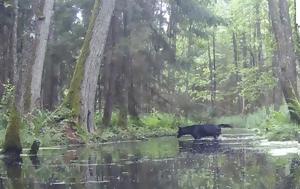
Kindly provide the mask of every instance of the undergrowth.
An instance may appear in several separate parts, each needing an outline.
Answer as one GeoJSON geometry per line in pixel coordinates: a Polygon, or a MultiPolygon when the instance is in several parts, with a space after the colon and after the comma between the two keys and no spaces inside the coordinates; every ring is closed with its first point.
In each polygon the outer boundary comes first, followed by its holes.
{"type": "MultiPolygon", "coordinates": [[[[156,113],[145,114],[140,116],[139,121],[129,118],[128,125],[126,129],[122,129],[122,127],[117,125],[118,121],[117,114],[113,112],[112,118],[111,125],[103,130],[103,126],[100,126],[93,140],[101,141],[120,140],[141,139],[145,139],[150,137],[154,137],[175,135],[179,126],[191,124],[193,122],[182,117],[170,114],[162,113],[154,112],[156,113]]],[[[96,118],[96,122],[100,125],[102,125],[100,118],[96,118]]],[[[97,116],[101,116],[99,113],[97,116]]]]}
{"type": "MultiPolygon", "coordinates": [[[[111,125],[104,127],[101,120],[102,116],[98,111],[95,116],[96,128],[96,132],[93,134],[87,134],[84,129],[78,130],[77,133],[85,142],[98,142],[139,139],[145,139],[151,137],[157,137],[162,136],[175,135],[179,126],[195,124],[198,123],[177,115],[156,112],[147,114],[143,114],[139,116],[139,120],[128,118],[128,126],[125,128],[118,124],[118,115],[114,112],[112,116],[111,125]]],[[[282,106],[279,111],[274,111],[272,107],[266,108],[262,108],[255,112],[247,115],[241,115],[221,117],[214,120],[214,123],[226,123],[231,124],[235,127],[239,127],[252,129],[258,133],[258,134],[265,135],[271,140],[300,140],[299,135],[300,130],[299,125],[291,122],[287,106],[282,106]]],[[[57,111],[51,112],[43,110],[36,110],[33,112],[22,117],[21,124],[22,124],[20,133],[22,145],[25,147],[29,147],[36,138],[41,141],[42,146],[50,146],[67,144],[67,140],[64,129],[64,123],[59,120],[62,114],[68,114],[67,110],[60,108],[57,111]]],[[[5,85],[5,92],[0,102],[0,143],[3,144],[3,142],[8,121],[8,109],[11,99],[13,99],[13,89],[12,85],[5,85]]],[[[300,116],[300,102],[296,101],[292,105],[295,112],[300,116]]],[[[73,121],[71,120],[63,120],[66,121],[73,121]]]]}
{"type": "MultiPolygon", "coordinates": [[[[287,106],[286,105],[281,107],[279,111],[274,111],[272,107],[268,108],[263,108],[253,113],[246,115],[229,116],[216,119],[216,122],[221,123],[228,123],[233,125],[236,127],[248,128],[253,130],[257,132],[257,134],[264,135],[270,140],[299,140],[300,128],[298,124],[291,122],[290,117],[287,106]]],[[[298,110],[297,112],[300,116],[300,103],[298,107],[293,109],[298,110]]]]}

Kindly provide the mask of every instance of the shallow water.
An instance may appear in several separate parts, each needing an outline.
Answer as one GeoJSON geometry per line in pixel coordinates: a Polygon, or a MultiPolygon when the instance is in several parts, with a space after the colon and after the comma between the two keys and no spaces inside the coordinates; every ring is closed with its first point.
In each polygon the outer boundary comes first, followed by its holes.
{"type": "Polygon", "coordinates": [[[300,188],[300,148],[298,142],[280,142],[272,143],[245,130],[226,130],[225,134],[217,141],[206,139],[199,141],[193,141],[188,137],[178,139],[174,137],[165,137],[152,139],[148,141],[137,141],[108,144],[103,144],[80,147],[76,146],[65,148],[42,148],[39,152],[38,157],[30,157],[22,155],[23,164],[7,165],[0,160],[0,188],[31,189],[44,189],[49,188],[54,189],[85,188],[94,189],[98,188],[119,189],[175,189],[179,188],[186,189],[202,188],[223,189],[229,188],[240,189],[244,188],[251,189],[285,189],[300,188]]]}

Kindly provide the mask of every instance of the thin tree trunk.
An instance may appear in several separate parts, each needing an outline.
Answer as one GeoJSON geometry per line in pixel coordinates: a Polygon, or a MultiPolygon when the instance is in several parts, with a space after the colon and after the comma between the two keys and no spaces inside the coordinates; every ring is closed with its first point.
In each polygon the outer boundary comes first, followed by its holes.
{"type": "MultiPolygon", "coordinates": [[[[239,85],[238,87],[240,80],[239,73],[238,56],[238,52],[237,39],[237,34],[234,32],[233,31],[232,37],[233,49],[234,63],[236,71],[236,86],[238,89],[239,85]]],[[[237,113],[240,113],[242,104],[242,100],[240,95],[240,91],[241,90],[237,89],[237,94],[236,93],[237,103],[237,113]]]]}
{"type": "Polygon", "coordinates": [[[192,42],[193,38],[192,40],[192,29],[193,23],[190,19],[189,23],[188,36],[188,47],[187,51],[188,61],[186,66],[187,68],[186,70],[187,74],[186,72],[185,85],[185,92],[188,93],[189,87],[189,82],[190,78],[191,64],[193,63],[189,61],[193,61],[192,58],[191,50],[192,42]]]}
{"type": "Polygon", "coordinates": [[[138,120],[138,113],[137,108],[138,106],[136,98],[136,88],[135,88],[133,68],[131,50],[131,31],[129,25],[131,21],[131,15],[127,8],[128,6],[128,0],[124,0],[125,4],[123,12],[123,17],[124,33],[124,37],[128,42],[125,46],[124,50],[125,58],[124,56],[125,61],[124,62],[126,66],[127,83],[128,91],[128,112],[131,117],[138,120]]]}
{"type": "Polygon", "coordinates": [[[37,32],[36,35],[37,36],[36,41],[36,45],[35,58],[34,63],[32,67],[31,91],[31,99],[30,110],[32,110],[36,108],[41,108],[42,99],[41,98],[41,91],[42,77],[47,46],[50,28],[52,16],[53,15],[54,1],[56,0],[46,0],[42,3],[44,3],[42,10],[37,10],[44,13],[42,14],[44,15],[39,15],[38,18],[37,32]]]}
{"type": "Polygon", "coordinates": [[[213,91],[213,68],[212,64],[211,51],[210,42],[208,39],[208,59],[209,63],[210,77],[210,95],[211,109],[215,108],[214,107],[213,91]]]}
{"type": "MultiPolygon", "coordinates": [[[[42,107],[47,109],[50,110],[54,110],[57,105],[59,104],[60,96],[61,96],[60,92],[60,88],[61,82],[60,84],[61,70],[61,63],[58,59],[58,57],[49,50],[48,52],[47,50],[44,66],[44,72],[42,82],[42,107]]],[[[55,44],[57,41],[57,28],[56,30],[54,19],[52,19],[49,34],[48,45],[49,47],[49,44],[55,44]]],[[[54,11],[55,9],[55,4],[54,6],[54,11]]]]}
{"type": "MultiPolygon", "coordinates": [[[[169,88],[169,92],[174,92],[174,76],[175,78],[174,68],[176,64],[176,58],[177,34],[177,7],[176,3],[172,1],[170,7],[171,5],[170,12],[170,19],[168,28],[169,32],[168,30],[170,41],[171,51],[169,56],[170,56],[169,68],[168,72],[169,88]]],[[[170,108],[172,108],[171,106],[170,108]]]]}
{"type": "Polygon", "coordinates": [[[259,67],[262,67],[264,64],[263,46],[263,42],[261,30],[261,26],[260,9],[260,3],[257,3],[256,8],[256,16],[257,14],[256,23],[256,34],[259,46],[258,45],[258,49],[257,62],[259,67]]]}
{"type": "MultiPolygon", "coordinates": [[[[282,91],[280,83],[280,81],[278,81],[276,86],[274,86],[273,91],[273,99],[274,109],[275,111],[279,111],[280,110],[280,106],[282,103],[282,91]]],[[[279,65],[278,54],[278,50],[274,50],[273,55],[272,62],[273,74],[274,78],[279,78],[279,65]]]]}
{"type": "MultiPolygon", "coordinates": [[[[299,9],[297,13],[297,5],[296,1],[298,0],[294,0],[294,25],[295,35],[296,47],[296,51],[297,65],[299,65],[300,61],[300,32],[299,34],[300,30],[298,29],[300,29],[299,24],[297,22],[297,15],[298,13],[300,17],[299,9]]],[[[299,0],[298,3],[299,4],[300,4],[299,0]]],[[[299,8],[300,8],[300,7],[298,4],[299,8]]]]}
{"type": "Polygon", "coordinates": [[[212,64],[213,62],[212,66],[213,74],[213,91],[212,89],[213,93],[213,108],[212,110],[214,115],[215,111],[216,95],[217,86],[216,79],[216,45],[215,32],[213,32],[213,45],[212,43],[213,47],[213,59],[212,64]]]}
{"type": "Polygon", "coordinates": [[[18,60],[17,47],[18,29],[18,15],[19,9],[18,0],[14,0],[14,20],[13,31],[12,48],[13,66],[13,82],[16,87],[17,85],[17,81],[19,80],[18,65],[18,60]]]}

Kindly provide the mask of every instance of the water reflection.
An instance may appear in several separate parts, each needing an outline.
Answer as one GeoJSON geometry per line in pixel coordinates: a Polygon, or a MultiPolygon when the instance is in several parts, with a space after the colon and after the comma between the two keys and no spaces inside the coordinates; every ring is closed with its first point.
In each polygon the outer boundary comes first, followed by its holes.
{"type": "Polygon", "coordinates": [[[220,188],[251,188],[255,189],[274,188],[300,188],[300,160],[297,154],[292,154],[279,157],[274,157],[264,151],[259,150],[255,147],[255,143],[246,142],[237,137],[233,138],[224,138],[219,141],[206,140],[196,141],[187,140],[179,141],[174,137],[164,138],[154,139],[144,142],[133,142],[114,144],[106,144],[95,146],[81,147],[66,149],[49,149],[45,150],[41,149],[38,157],[23,157],[23,163],[12,166],[8,166],[3,162],[0,163],[0,188],[41,189],[51,188],[52,189],[78,188],[137,189],[149,189],[158,188],[166,189],[213,188],[211,189],[220,188]]]}

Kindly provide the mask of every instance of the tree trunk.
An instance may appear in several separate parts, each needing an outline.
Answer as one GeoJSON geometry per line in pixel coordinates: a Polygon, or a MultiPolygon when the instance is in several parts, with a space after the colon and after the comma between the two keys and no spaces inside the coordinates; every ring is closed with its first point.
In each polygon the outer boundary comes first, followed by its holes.
{"type": "Polygon", "coordinates": [[[103,112],[103,116],[102,120],[104,127],[108,127],[110,125],[113,109],[113,102],[115,95],[115,89],[116,75],[117,57],[117,50],[116,43],[119,42],[119,34],[120,36],[119,27],[119,22],[117,14],[118,14],[116,10],[115,13],[112,18],[111,23],[111,31],[109,40],[106,45],[106,55],[104,63],[104,79],[105,87],[104,85],[105,97],[105,103],[103,112]]]}
{"type": "MultiPolygon", "coordinates": [[[[278,81],[276,86],[274,86],[273,91],[273,99],[274,109],[275,111],[279,111],[282,103],[282,91],[280,83],[280,81],[278,81]]],[[[279,69],[278,54],[278,50],[274,50],[273,54],[272,63],[272,69],[274,78],[279,78],[279,69]]]]}
{"type": "Polygon", "coordinates": [[[20,46],[20,53],[21,55],[18,64],[18,79],[16,85],[16,103],[19,111],[22,113],[28,112],[30,109],[30,94],[31,76],[31,72],[32,62],[34,62],[34,57],[33,55],[35,47],[34,45],[36,37],[35,33],[36,23],[36,17],[34,12],[37,8],[37,1],[35,0],[30,2],[30,4],[26,5],[19,3],[20,6],[19,11],[19,15],[18,28],[19,36],[23,36],[18,40],[18,49],[20,46]]]}
{"type": "Polygon", "coordinates": [[[13,66],[13,80],[14,86],[17,86],[17,81],[19,80],[18,63],[17,45],[18,31],[18,14],[19,10],[18,0],[14,0],[14,20],[13,31],[12,48],[13,66]]]}
{"type": "Polygon", "coordinates": [[[242,108],[242,100],[240,94],[240,90],[238,89],[240,80],[239,72],[238,57],[238,51],[237,38],[237,34],[234,32],[233,31],[232,37],[233,49],[234,63],[236,71],[236,86],[238,90],[237,91],[236,97],[237,101],[237,113],[240,113],[242,108]]]}
{"type": "MultiPolygon", "coordinates": [[[[53,51],[49,50],[48,52],[47,50],[44,66],[44,72],[42,82],[42,104],[43,108],[45,108],[49,110],[54,110],[59,103],[60,101],[61,94],[60,90],[61,82],[60,77],[61,79],[61,62],[57,56],[53,51]]],[[[48,44],[53,44],[57,43],[57,29],[55,28],[54,19],[52,19],[51,23],[49,36],[49,40],[48,44]]]]}
{"type": "Polygon", "coordinates": [[[36,108],[41,108],[41,91],[42,77],[47,46],[50,28],[52,15],[53,15],[54,1],[56,0],[45,0],[44,2],[40,2],[44,4],[43,5],[39,7],[37,11],[41,13],[36,13],[37,19],[36,40],[35,49],[36,47],[34,58],[34,62],[32,68],[31,91],[31,98],[30,109],[31,111],[35,109],[36,108]],[[42,13],[42,15],[38,14],[42,13]]]}
{"type": "Polygon", "coordinates": [[[212,109],[213,116],[215,114],[215,110],[216,96],[217,85],[216,80],[216,45],[215,32],[213,32],[213,42],[212,42],[213,47],[212,51],[213,49],[213,59],[212,63],[213,77],[213,90],[212,88],[213,96],[213,105],[214,105],[212,109]]]}
{"type": "Polygon", "coordinates": [[[298,13],[297,11],[297,3],[300,4],[299,0],[296,4],[296,1],[298,0],[294,0],[294,27],[296,46],[296,55],[297,65],[299,65],[300,61],[300,32],[299,34],[300,30],[299,31],[300,27],[298,22],[297,24],[297,14],[299,14],[300,17],[299,9],[300,11],[300,6],[298,5],[299,8],[298,13]]]}
{"type": "MultiPolygon", "coordinates": [[[[15,20],[14,10],[8,8],[3,5],[3,2],[0,1],[0,53],[0,65],[1,69],[0,70],[0,80],[2,83],[6,83],[12,81],[13,81],[13,72],[12,74],[13,66],[12,52],[13,36],[13,31],[14,23],[10,22],[15,20]]],[[[15,9],[16,5],[14,8],[15,9]]]]}
{"type": "Polygon", "coordinates": [[[100,70],[101,60],[103,56],[104,49],[115,5],[115,0],[106,1],[102,1],[102,3],[98,0],[96,0],[93,13],[81,52],[80,56],[78,59],[75,70],[74,75],[71,82],[69,94],[67,95],[65,103],[73,112],[73,115],[82,126],[89,132],[94,132],[94,110],[95,98],[97,86],[97,81],[99,76],[100,70]]]}
{"type": "MultiPolygon", "coordinates": [[[[170,51],[171,49],[169,56],[170,56],[169,61],[168,78],[169,82],[168,84],[169,86],[168,88],[170,93],[174,92],[175,87],[174,85],[175,73],[174,68],[176,64],[176,59],[177,37],[177,6],[175,2],[171,1],[170,14],[170,19],[168,29],[168,33],[170,41],[169,43],[171,48],[170,51]]],[[[171,106],[170,108],[172,108],[171,106]]]]}
{"type": "Polygon", "coordinates": [[[135,88],[133,68],[131,51],[130,46],[131,48],[131,31],[129,25],[131,21],[131,15],[127,7],[128,7],[128,0],[124,0],[125,4],[123,12],[123,16],[124,34],[124,38],[127,39],[128,43],[124,46],[124,53],[125,57],[124,58],[124,62],[126,66],[127,83],[128,91],[128,112],[131,117],[135,119],[139,119],[138,117],[138,113],[137,108],[138,106],[136,98],[136,88],[135,88]]]}
{"type": "Polygon", "coordinates": [[[256,23],[256,34],[258,42],[258,49],[257,62],[259,67],[263,66],[264,64],[263,46],[263,42],[261,28],[260,7],[260,3],[257,3],[256,8],[256,16],[257,14],[256,23]]]}
{"type": "Polygon", "coordinates": [[[296,58],[293,44],[292,31],[289,13],[288,4],[287,0],[268,0],[269,5],[269,9],[272,22],[272,26],[276,41],[278,51],[279,69],[279,79],[283,92],[284,97],[288,105],[291,118],[294,121],[300,123],[300,119],[294,109],[291,105],[295,102],[293,101],[298,99],[297,85],[296,64],[296,58]]]}
{"type": "Polygon", "coordinates": [[[214,107],[213,89],[213,68],[212,64],[211,51],[210,42],[208,39],[208,59],[209,63],[210,77],[210,95],[211,109],[215,108],[214,107]]]}

